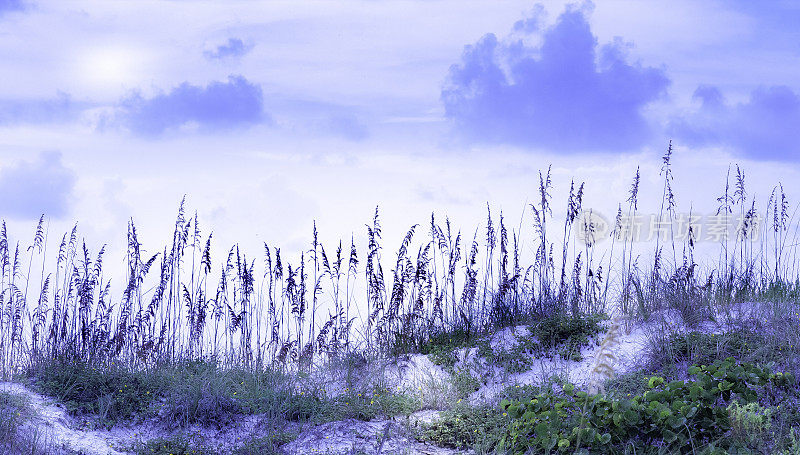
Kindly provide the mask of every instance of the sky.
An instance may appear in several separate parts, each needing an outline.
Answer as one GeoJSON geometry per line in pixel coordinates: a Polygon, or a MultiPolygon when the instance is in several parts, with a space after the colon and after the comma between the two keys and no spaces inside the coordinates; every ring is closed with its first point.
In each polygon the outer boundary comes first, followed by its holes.
{"type": "Polygon", "coordinates": [[[780,181],[793,207],[800,191],[800,72],[800,4],[792,2],[661,0],[587,2],[494,0],[147,1],[0,0],[0,213],[12,236],[28,244],[40,215],[45,214],[53,244],[75,223],[92,251],[107,243],[112,264],[122,264],[127,221],[134,219],[146,250],[159,251],[170,239],[176,213],[184,194],[189,217],[196,211],[205,234],[213,231],[217,256],[237,242],[257,256],[264,242],[295,252],[308,249],[314,222],[324,243],[362,239],[378,205],[388,250],[393,251],[410,225],[447,217],[467,235],[483,225],[488,207],[523,227],[523,247],[534,248],[530,204],[538,199],[539,174],[552,166],[555,218],[562,217],[571,180],[586,183],[584,206],[610,219],[625,200],[637,166],[642,173],[641,211],[657,213],[662,195],[661,158],[672,140],[673,187],[678,211],[713,214],[730,166],[740,165],[760,209],[780,181]]]}

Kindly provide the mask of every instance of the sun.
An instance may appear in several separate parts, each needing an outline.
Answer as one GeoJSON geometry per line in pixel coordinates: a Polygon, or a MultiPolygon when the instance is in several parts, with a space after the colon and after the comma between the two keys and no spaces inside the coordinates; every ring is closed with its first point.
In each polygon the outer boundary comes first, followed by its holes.
{"type": "Polygon", "coordinates": [[[78,60],[78,69],[81,79],[99,89],[118,89],[128,87],[135,83],[144,68],[144,53],[134,48],[123,46],[103,46],[88,49],[84,51],[78,60]]]}
{"type": "Polygon", "coordinates": [[[96,52],[91,56],[88,69],[92,72],[94,77],[99,80],[116,81],[123,81],[132,68],[129,56],[125,53],[110,49],[103,49],[96,52]]]}

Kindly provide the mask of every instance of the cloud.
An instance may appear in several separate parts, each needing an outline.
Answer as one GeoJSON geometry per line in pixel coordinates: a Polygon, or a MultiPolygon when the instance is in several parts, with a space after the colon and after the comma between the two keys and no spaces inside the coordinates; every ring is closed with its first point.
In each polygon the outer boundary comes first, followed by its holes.
{"type": "MultiPolygon", "coordinates": [[[[786,33],[796,36],[798,32],[797,28],[797,24],[800,19],[800,5],[795,1],[777,1],[769,2],[768,7],[761,3],[750,0],[728,0],[723,5],[728,8],[738,11],[744,14],[748,17],[761,23],[759,29],[759,36],[763,39],[763,33],[775,33],[773,32],[786,33]]],[[[796,43],[789,43],[793,45],[796,43]]]]}
{"type": "Polygon", "coordinates": [[[278,93],[270,94],[271,105],[276,116],[280,115],[278,122],[284,129],[320,137],[338,137],[349,141],[358,142],[367,139],[371,134],[369,121],[371,113],[353,106],[312,99],[293,97],[278,93]]]}
{"type": "Polygon", "coordinates": [[[78,114],[79,110],[78,106],[73,102],[68,94],[59,92],[58,96],[53,99],[24,100],[4,99],[0,99],[0,125],[4,125],[28,123],[38,124],[45,123],[55,123],[69,120],[78,114]]]}
{"type": "Polygon", "coordinates": [[[14,11],[21,11],[25,9],[25,3],[21,0],[0,0],[0,16],[7,12],[14,11]]]}
{"type": "Polygon", "coordinates": [[[451,66],[441,97],[447,118],[452,120],[457,132],[468,141],[484,143],[499,143],[544,147],[557,151],[604,150],[633,149],[645,143],[650,136],[650,127],[641,109],[664,94],[670,82],[663,70],[627,62],[626,49],[631,46],[618,39],[599,48],[587,20],[588,12],[569,5],[553,26],[543,31],[541,45],[536,47],[524,43],[518,34],[540,28],[538,19],[518,22],[508,40],[500,42],[494,34],[486,34],[477,43],[465,47],[460,63],[451,66]]]}
{"type": "Polygon", "coordinates": [[[320,129],[327,132],[332,135],[339,136],[351,141],[360,141],[369,137],[369,130],[355,115],[347,114],[329,116],[325,122],[323,122],[320,129]]]}
{"type": "Polygon", "coordinates": [[[544,6],[540,4],[536,4],[525,18],[518,20],[514,25],[513,30],[517,32],[529,33],[540,32],[546,13],[544,6]]]}
{"type": "Polygon", "coordinates": [[[751,158],[783,161],[800,160],[800,95],[787,86],[760,87],[752,91],[747,101],[735,104],[728,103],[717,87],[702,85],[695,90],[693,98],[699,105],[696,110],[672,119],[669,126],[670,133],[691,146],[723,146],[728,147],[751,158]]]}
{"type": "Polygon", "coordinates": [[[261,123],[271,123],[271,118],[263,111],[263,96],[261,88],[241,76],[229,76],[227,82],[214,81],[205,87],[193,85],[186,82],[166,93],[147,99],[137,93],[121,102],[122,122],[135,133],[144,136],[157,136],[169,130],[190,127],[212,131],[229,130],[261,123]]]}
{"type": "Polygon", "coordinates": [[[34,162],[21,161],[15,164],[0,167],[0,218],[38,219],[41,214],[53,217],[62,217],[67,213],[75,182],[74,172],[63,165],[60,152],[41,152],[34,162]]]}
{"type": "Polygon", "coordinates": [[[203,55],[210,60],[218,60],[231,57],[234,58],[240,57],[248,53],[253,47],[252,45],[246,45],[240,38],[229,38],[225,44],[219,46],[213,51],[204,51],[203,55]]]}

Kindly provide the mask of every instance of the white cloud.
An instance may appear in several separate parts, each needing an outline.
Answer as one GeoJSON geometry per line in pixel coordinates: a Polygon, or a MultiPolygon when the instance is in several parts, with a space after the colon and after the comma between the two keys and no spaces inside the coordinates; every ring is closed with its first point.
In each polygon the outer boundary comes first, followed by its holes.
{"type": "Polygon", "coordinates": [[[44,152],[39,154],[35,161],[21,161],[4,165],[0,169],[0,217],[16,219],[38,219],[40,215],[59,218],[68,214],[76,177],[72,170],[64,166],[60,152],[44,152]]]}

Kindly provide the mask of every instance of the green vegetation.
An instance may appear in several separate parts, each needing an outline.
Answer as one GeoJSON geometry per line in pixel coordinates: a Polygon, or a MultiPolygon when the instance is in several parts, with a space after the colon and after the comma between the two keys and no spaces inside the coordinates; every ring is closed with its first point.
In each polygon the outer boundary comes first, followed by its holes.
{"type": "Polygon", "coordinates": [[[467,348],[472,347],[479,337],[475,334],[472,334],[462,329],[458,328],[449,332],[438,332],[423,343],[419,350],[421,354],[428,355],[432,362],[437,365],[450,369],[456,364],[457,360],[455,350],[465,347],[467,348]]]}
{"type": "Polygon", "coordinates": [[[119,421],[132,418],[138,414],[148,411],[160,387],[157,375],[146,372],[132,372],[122,367],[111,365],[104,368],[93,367],[79,360],[71,361],[64,360],[43,364],[35,372],[35,384],[37,389],[46,395],[58,398],[72,415],[95,415],[98,425],[110,427],[119,421]]]}
{"type": "Polygon", "coordinates": [[[793,374],[776,373],[748,364],[737,364],[733,358],[707,366],[693,366],[688,370],[695,380],[665,382],[663,378],[655,376],[648,379],[648,391],[630,398],[610,399],[601,395],[590,395],[567,384],[559,395],[550,390],[526,402],[504,400],[502,405],[513,421],[500,445],[517,454],[528,453],[530,449],[541,452],[572,452],[582,449],[600,450],[604,453],[628,453],[631,448],[641,453],[656,447],[663,453],[691,453],[701,448],[713,448],[729,450],[759,450],[772,449],[764,436],[770,425],[772,410],[760,407],[757,400],[772,398],[767,406],[777,406],[789,387],[797,386],[793,374]]]}
{"type": "Polygon", "coordinates": [[[506,415],[499,413],[496,407],[492,406],[471,407],[467,406],[459,406],[451,410],[444,411],[439,419],[429,424],[422,425],[418,432],[417,438],[421,441],[431,443],[438,446],[447,447],[455,449],[474,449],[482,454],[494,450],[502,435],[502,431],[510,422],[506,415]]]}

